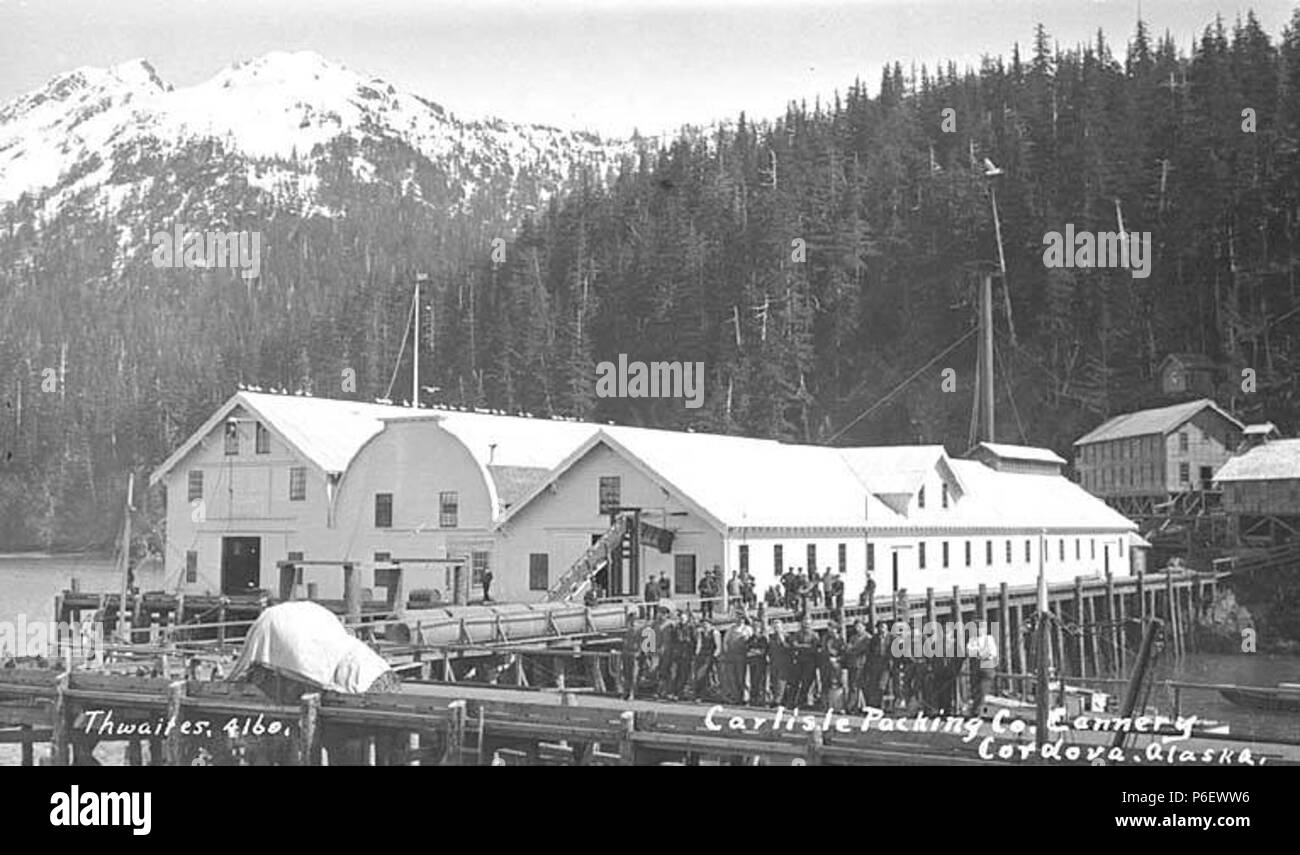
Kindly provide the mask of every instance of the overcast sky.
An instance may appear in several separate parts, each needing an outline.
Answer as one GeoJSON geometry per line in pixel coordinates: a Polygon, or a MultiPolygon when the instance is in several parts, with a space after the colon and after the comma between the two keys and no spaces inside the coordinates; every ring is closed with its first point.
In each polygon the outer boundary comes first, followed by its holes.
{"type": "MultiPolygon", "coordinates": [[[[0,103],[39,86],[55,74],[83,65],[104,66],[144,56],[169,83],[188,85],[210,77],[225,65],[276,50],[313,50],[353,68],[388,79],[468,117],[488,115],[618,135],[665,132],[680,125],[733,118],[742,110],[759,117],[777,116],[789,100],[829,95],[861,76],[875,91],[883,62],[977,64],[982,54],[1008,54],[1014,41],[1026,46],[1039,20],[1062,45],[1091,40],[1101,26],[1121,54],[1138,14],[1137,0],[627,0],[212,0],[0,0],[0,103]]],[[[1143,0],[1141,13],[1157,34],[1168,29],[1185,49],[1218,12],[1230,23],[1251,7],[1275,38],[1300,0],[1143,0]]]]}

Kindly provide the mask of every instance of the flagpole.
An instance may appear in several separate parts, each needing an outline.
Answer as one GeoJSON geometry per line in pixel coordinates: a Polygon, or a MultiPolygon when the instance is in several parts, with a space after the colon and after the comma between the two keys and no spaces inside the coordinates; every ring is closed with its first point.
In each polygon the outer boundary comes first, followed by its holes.
{"type": "Polygon", "coordinates": [[[1045,528],[1040,533],[1037,591],[1038,617],[1036,624],[1037,667],[1036,728],[1036,744],[1040,749],[1046,743],[1049,711],[1048,660],[1049,656],[1048,643],[1048,605],[1047,586],[1045,574],[1045,551],[1048,546],[1045,528]]]}

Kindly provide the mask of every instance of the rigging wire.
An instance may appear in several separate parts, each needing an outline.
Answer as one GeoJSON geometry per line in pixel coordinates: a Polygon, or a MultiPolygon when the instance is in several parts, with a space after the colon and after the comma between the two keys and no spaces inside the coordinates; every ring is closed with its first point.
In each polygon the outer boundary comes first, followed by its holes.
{"type": "Polygon", "coordinates": [[[888,402],[898,393],[919,376],[970,338],[977,332],[977,328],[972,328],[910,375],[881,398],[857,416],[826,440],[827,443],[833,442],[871,413],[888,402]]]}
{"type": "Polygon", "coordinates": [[[407,318],[402,339],[392,375],[385,394],[385,399],[391,400],[391,393],[399,371],[406,344],[412,327],[412,320],[416,311],[416,298],[413,292],[411,306],[407,318]]]}
{"type": "Polygon", "coordinates": [[[1027,435],[1016,404],[1014,398],[1013,390],[1008,379],[1009,375],[1004,361],[1002,352],[997,348],[995,339],[994,346],[994,351],[997,362],[1001,370],[1003,380],[1020,435],[1022,444],[1028,444],[1027,435]]]}

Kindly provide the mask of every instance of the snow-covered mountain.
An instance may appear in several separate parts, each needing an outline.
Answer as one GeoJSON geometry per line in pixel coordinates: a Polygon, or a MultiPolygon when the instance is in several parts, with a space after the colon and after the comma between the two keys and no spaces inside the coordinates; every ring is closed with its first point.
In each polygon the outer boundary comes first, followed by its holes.
{"type": "Polygon", "coordinates": [[[587,134],[495,120],[463,120],[423,98],[308,52],[276,52],[225,69],[206,82],[180,88],[166,84],[147,61],[137,60],[106,69],[83,68],[55,77],[46,86],[0,107],[0,211],[13,204],[21,209],[17,218],[39,224],[77,210],[109,216],[123,226],[122,243],[138,238],[135,221],[190,217],[230,222],[253,210],[275,209],[301,216],[346,216],[337,189],[340,183],[383,184],[399,196],[467,214],[487,195],[495,207],[517,213],[558,192],[580,167],[602,177],[631,147],[587,134]]]}

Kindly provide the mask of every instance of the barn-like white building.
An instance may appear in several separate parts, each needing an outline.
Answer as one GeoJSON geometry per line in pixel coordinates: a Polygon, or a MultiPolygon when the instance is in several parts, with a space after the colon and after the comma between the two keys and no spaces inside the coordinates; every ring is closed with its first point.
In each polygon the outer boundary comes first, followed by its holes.
{"type": "Polygon", "coordinates": [[[788,568],[833,568],[845,575],[849,597],[857,596],[871,568],[881,592],[1033,583],[1041,554],[1049,580],[1130,571],[1132,523],[1059,474],[1061,459],[1040,449],[989,444],[966,459],[951,458],[941,446],[834,448],[710,434],[655,430],[447,409],[418,409],[342,400],[238,391],[155,471],[150,482],[166,489],[167,583],[171,590],[234,593],[278,589],[278,561],[304,561],[298,583],[323,598],[342,596],[342,572],[310,561],[352,561],[361,570],[361,585],[378,597],[391,582],[391,562],[402,563],[406,591],[428,588],[450,597],[449,570],[432,559],[460,559],[475,579],[490,568],[497,600],[538,601],[608,528],[613,510],[635,509],[643,522],[670,536],[640,545],[640,576],[617,558],[600,579],[611,593],[637,593],[648,574],[668,576],[676,593],[689,594],[712,567],[728,576],[745,568],[765,587],[788,568]]]}

